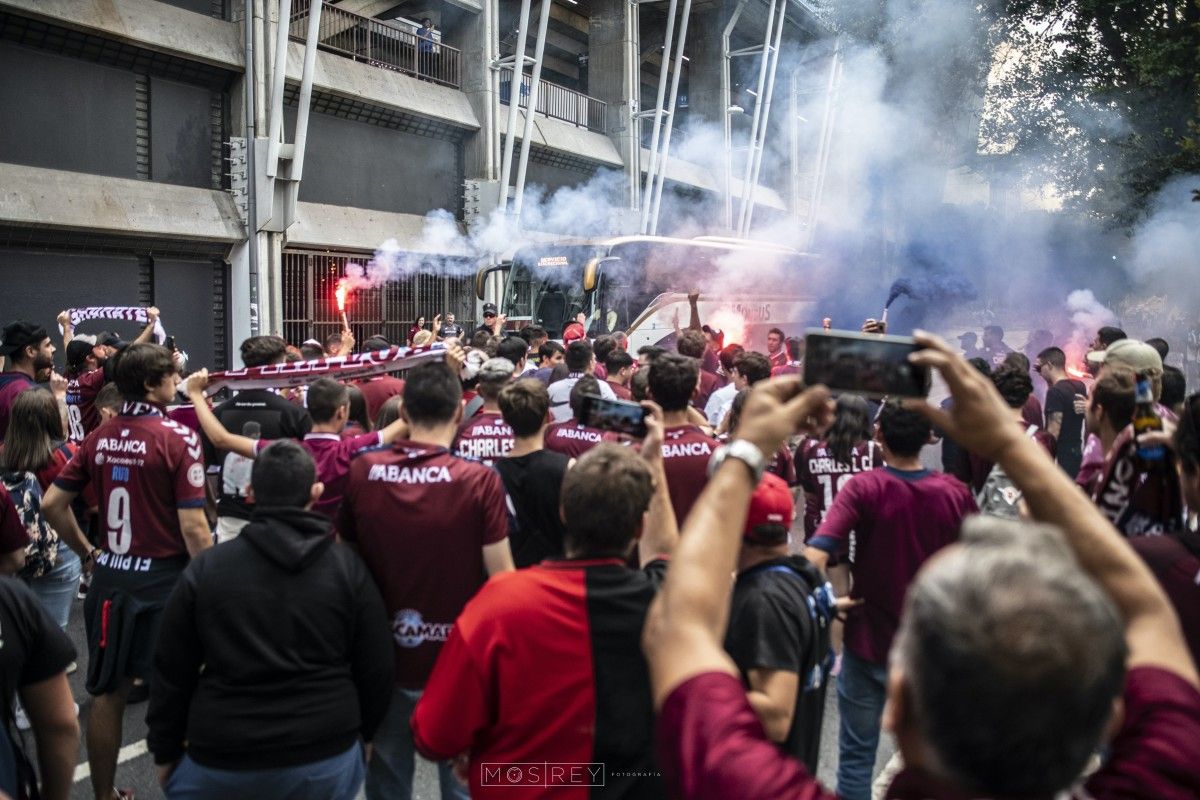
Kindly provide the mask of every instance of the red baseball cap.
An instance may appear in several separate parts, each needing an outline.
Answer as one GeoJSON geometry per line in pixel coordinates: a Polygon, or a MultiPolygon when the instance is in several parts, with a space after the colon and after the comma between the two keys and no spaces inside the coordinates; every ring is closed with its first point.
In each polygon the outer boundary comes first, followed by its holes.
{"type": "Polygon", "coordinates": [[[586,338],[586,333],[583,325],[577,322],[572,322],[566,326],[563,335],[563,341],[565,345],[577,340],[581,340],[586,338]]]}
{"type": "Polygon", "coordinates": [[[762,526],[782,526],[785,532],[790,528],[795,516],[795,509],[790,489],[784,480],[771,473],[765,473],[752,495],[748,511],[744,533],[744,538],[752,542],[764,544],[778,544],[776,537],[769,534],[760,536],[757,531],[762,526]]]}

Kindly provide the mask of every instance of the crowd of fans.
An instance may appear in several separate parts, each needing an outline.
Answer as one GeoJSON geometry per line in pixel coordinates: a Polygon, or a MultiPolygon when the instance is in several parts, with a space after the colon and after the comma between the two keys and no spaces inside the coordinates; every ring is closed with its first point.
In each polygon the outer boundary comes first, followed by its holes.
{"type": "MultiPolygon", "coordinates": [[[[875,795],[897,798],[1200,798],[1200,403],[1164,365],[1168,344],[1102,328],[1080,365],[1047,339],[1031,354],[1011,350],[995,326],[964,353],[925,333],[912,360],[941,374],[946,401],[870,399],[802,385],[803,343],[773,328],[759,353],[699,323],[694,292],[689,327],[632,354],[623,335],[588,338],[579,322],[558,343],[535,325],[514,330],[490,303],[470,335],[449,314],[415,322],[405,344],[442,348],[403,374],[236,392],[212,402],[208,370],[185,371],[181,353],[152,342],[157,309],[136,341],[76,335],[64,314],[65,374],[55,372],[55,343],[44,327],[18,320],[2,329],[0,388],[0,572],[0,632],[0,790],[14,797],[67,798],[74,778],[80,726],[66,673],[86,668],[88,773],[97,800],[132,796],[115,785],[125,706],[148,690],[147,743],[168,798],[355,798],[411,798],[417,754],[437,763],[441,797],[871,798],[881,731],[894,734],[899,750],[875,795]],[[590,426],[588,397],[639,402],[647,413],[643,439],[590,426]],[[835,680],[839,720],[836,794],[815,781],[827,685],[835,680]],[[77,590],[82,594],[88,653],[77,655],[65,632],[77,590]]],[[[381,335],[358,344],[348,329],[322,343],[255,335],[240,345],[246,368],[393,348],[381,335]]]]}

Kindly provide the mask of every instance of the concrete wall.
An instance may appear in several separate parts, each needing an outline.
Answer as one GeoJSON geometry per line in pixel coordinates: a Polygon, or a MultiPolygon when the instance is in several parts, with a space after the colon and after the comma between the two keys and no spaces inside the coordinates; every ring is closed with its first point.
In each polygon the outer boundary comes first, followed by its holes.
{"type": "MultiPolygon", "coordinates": [[[[9,288],[0,294],[0,325],[16,319],[24,319],[45,327],[60,351],[62,347],[55,322],[58,312],[71,306],[112,305],[139,305],[139,266],[135,256],[87,255],[0,248],[0,284],[9,288]]],[[[102,330],[115,330],[124,335],[136,335],[138,328],[131,324],[106,321],[92,321],[80,326],[80,333],[97,333],[102,330]]],[[[61,369],[63,362],[61,353],[56,358],[61,369]]]]}
{"type": "MultiPolygon", "coordinates": [[[[157,0],[160,2],[183,9],[210,16],[213,16],[214,0],[157,0]]],[[[219,2],[214,5],[220,6],[219,2]]]]}
{"type": "MultiPolygon", "coordinates": [[[[7,286],[28,286],[36,275],[37,291],[0,292],[0,325],[19,318],[45,326],[60,353],[55,357],[59,368],[63,368],[62,346],[54,319],[63,308],[102,305],[135,306],[149,302],[159,307],[167,334],[176,336],[177,345],[188,352],[194,366],[211,366],[222,362],[217,352],[216,327],[224,325],[224,316],[216,311],[225,304],[213,298],[213,260],[149,258],[142,268],[136,255],[107,255],[0,248],[0,282],[7,286]],[[142,299],[139,276],[143,269],[149,277],[150,297],[142,299]]],[[[138,335],[141,326],[128,322],[97,320],[82,323],[78,331],[92,334],[115,330],[127,339],[138,335]]]]}
{"type": "Polygon", "coordinates": [[[0,104],[5,118],[0,127],[0,161],[119,177],[135,177],[137,171],[135,121],[135,77],[129,71],[68,58],[0,41],[0,104]]]}
{"type": "Polygon", "coordinates": [[[160,309],[164,326],[168,334],[175,336],[177,346],[188,353],[192,361],[192,368],[215,364],[215,326],[223,323],[223,315],[214,315],[213,261],[156,258],[153,262],[153,302],[160,309]]]}
{"type": "Polygon", "coordinates": [[[561,188],[579,186],[591,180],[595,176],[595,171],[585,172],[560,166],[536,162],[531,157],[527,170],[527,186],[531,187],[536,186],[542,187],[548,195],[561,188]]]}
{"type": "Polygon", "coordinates": [[[212,94],[208,89],[159,78],[150,78],[150,112],[151,180],[207,188],[212,188],[212,126],[210,120],[212,94]]]}
{"type": "MultiPolygon", "coordinates": [[[[311,114],[307,150],[299,197],[301,201],[422,215],[436,209],[458,210],[461,197],[461,148],[457,142],[442,140],[321,114],[311,114]]],[[[293,108],[289,113],[288,136],[292,137],[295,112],[293,108]]]]}

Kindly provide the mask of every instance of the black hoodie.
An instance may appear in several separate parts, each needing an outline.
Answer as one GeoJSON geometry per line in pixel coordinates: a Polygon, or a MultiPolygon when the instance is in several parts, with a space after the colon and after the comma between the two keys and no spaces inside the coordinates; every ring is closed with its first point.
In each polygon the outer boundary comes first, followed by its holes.
{"type": "Polygon", "coordinates": [[[184,571],[164,610],[155,655],[155,669],[148,712],[148,744],[158,764],[175,762],[186,751],[198,764],[221,769],[278,768],[313,762],[341,754],[360,737],[369,743],[384,715],[393,690],[393,645],[382,599],[364,565],[353,551],[330,538],[328,518],[298,509],[260,507],[237,538],[202,552],[184,571]]]}

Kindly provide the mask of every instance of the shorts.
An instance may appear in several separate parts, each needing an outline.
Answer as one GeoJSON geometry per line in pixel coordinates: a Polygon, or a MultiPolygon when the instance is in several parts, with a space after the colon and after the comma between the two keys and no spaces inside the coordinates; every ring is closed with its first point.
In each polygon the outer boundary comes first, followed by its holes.
{"type": "Polygon", "coordinates": [[[186,556],[161,559],[120,556],[104,553],[98,559],[84,605],[89,655],[86,689],[92,695],[108,694],[116,690],[126,678],[150,679],[158,628],[166,602],[188,560],[186,556]]]}

